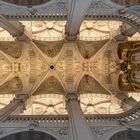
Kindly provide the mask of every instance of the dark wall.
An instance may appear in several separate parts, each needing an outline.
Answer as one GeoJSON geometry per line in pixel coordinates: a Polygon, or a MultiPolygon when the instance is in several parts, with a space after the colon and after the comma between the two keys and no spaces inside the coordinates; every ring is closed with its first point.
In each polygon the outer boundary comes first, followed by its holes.
{"type": "Polygon", "coordinates": [[[127,130],[129,131],[124,131],[117,133],[115,135],[114,134],[110,140],[140,140],[140,131],[127,130]]]}
{"type": "Polygon", "coordinates": [[[33,131],[28,131],[26,132],[22,132],[10,135],[5,137],[1,139],[0,140],[56,140],[56,139],[49,135],[45,133],[33,131]]]}
{"type": "Polygon", "coordinates": [[[111,0],[114,2],[121,5],[139,5],[140,4],[140,0],[111,0]]]}

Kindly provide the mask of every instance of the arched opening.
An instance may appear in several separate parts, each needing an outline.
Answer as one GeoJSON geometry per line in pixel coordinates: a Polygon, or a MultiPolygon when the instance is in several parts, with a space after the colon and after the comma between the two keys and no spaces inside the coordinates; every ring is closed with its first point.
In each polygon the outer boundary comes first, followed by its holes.
{"type": "Polygon", "coordinates": [[[38,5],[43,4],[49,1],[50,0],[3,0],[3,1],[13,4],[20,5],[24,5],[26,6],[29,5],[27,6],[32,5],[38,5]]]}
{"type": "Polygon", "coordinates": [[[5,137],[0,139],[1,140],[55,140],[57,139],[52,136],[48,134],[42,132],[36,131],[24,131],[26,132],[21,132],[9,135],[5,137]]]}
{"type": "Polygon", "coordinates": [[[138,0],[112,0],[113,2],[118,4],[127,6],[138,5],[140,4],[140,1],[138,0]]]}
{"type": "Polygon", "coordinates": [[[110,139],[111,140],[139,140],[140,135],[140,131],[135,131],[131,129],[127,129],[129,130],[119,132],[113,135],[110,139]]]}

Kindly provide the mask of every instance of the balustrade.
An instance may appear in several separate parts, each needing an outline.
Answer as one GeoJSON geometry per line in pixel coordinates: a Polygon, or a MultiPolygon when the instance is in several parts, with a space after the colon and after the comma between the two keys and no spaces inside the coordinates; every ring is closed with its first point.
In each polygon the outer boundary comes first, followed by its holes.
{"type": "MultiPolygon", "coordinates": [[[[123,113],[117,114],[99,114],[89,115],[85,115],[86,119],[88,123],[99,123],[97,124],[109,122],[114,124],[114,123],[118,124],[119,123],[132,123],[140,120],[140,102],[131,109],[130,110],[123,113]]],[[[59,123],[63,124],[64,123],[68,123],[68,116],[66,115],[56,115],[58,116],[52,115],[12,115],[2,122],[8,122],[13,123],[24,122],[37,121],[41,123],[59,123]]]]}

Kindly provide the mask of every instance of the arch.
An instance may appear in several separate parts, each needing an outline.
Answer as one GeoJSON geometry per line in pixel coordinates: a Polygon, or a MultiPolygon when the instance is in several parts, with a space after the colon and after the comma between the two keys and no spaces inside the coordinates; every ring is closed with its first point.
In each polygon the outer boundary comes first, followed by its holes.
{"type": "Polygon", "coordinates": [[[112,0],[113,3],[120,5],[126,6],[139,5],[140,3],[140,1],[138,0],[112,0]]]}
{"type": "MultiPolygon", "coordinates": [[[[55,2],[57,1],[55,0],[47,0],[49,1],[38,5],[30,5],[33,7],[37,9],[43,8],[47,8],[46,7],[51,5],[55,2]]],[[[3,0],[1,0],[0,3],[8,6],[13,6],[15,8],[20,8],[18,7],[23,8],[28,7],[25,5],[18,5],[7,2],[3,0]]]]}
{"type": "Polygon", "coordinates": [[[32,131],[23,131],[25,132],[14,133],[16,134],[9,135],[1,139],[2,140],[8,140],[6,139],[11,140],[11,139],[16,140],[21,140],[25,139],[30,140],[43,140],[41,139],[46,140],[44,139],[51,140],[57,140],[55,138],[50,135],[40,132],[32,131]]]}
{"type": "Polygon", "coordinates": [[[139,140],[140,132],[140,131],[133,130],[131,129],[127,129],[129,130],[119,132],[114,135],[109,139],[112,140],[119,140],[117,139],[122,140],[128,140],[132,139],[135,140],[139,140]]]}
{"type": "MultiPolygon", "coordinates": [[[[65,140],[65,138],[58,133],[53,131],[53,130],[46,128],[36,128],[33,130],[31,131],[37,132],[41,132],[47,134],[51,136],[57,140],[65,140]]],[[[16,128],[18,129],[15,129],[7,133],[5,133],[1,135],[0,136],[0,140],[3,138],[13,134],[22,133],[23,132],[30,131],[30,129],[28,128],[20,128],[22,129],[16,128]]]]}
{"type": "Polygon", "coordinates": [[[42,1],[36,0],[33,1],[27,0],[22,1],[18,0],[2,0],[5,2],[17,5],[25,6],[28,5],[41,5],[50,1],[51,0],[40,0],[42,1]]]}
{"type": "MultiPolygon", "coordinates": [[[[100,140],[110,140],[112,136],[116,134],[117,133],[128,130],[128,128],[123,126],[118,127],[120,126],[115,127],[114,129],[110,129],[110,130],[106,132],[105,130],[105,133],[101,136],[100,140]]],[[[136,131],[140,131],[140,128],[134,127],[132,125],[132,130],[136,131]]],[[[130,128],[131,130],[131,125],[130,128]]]]}

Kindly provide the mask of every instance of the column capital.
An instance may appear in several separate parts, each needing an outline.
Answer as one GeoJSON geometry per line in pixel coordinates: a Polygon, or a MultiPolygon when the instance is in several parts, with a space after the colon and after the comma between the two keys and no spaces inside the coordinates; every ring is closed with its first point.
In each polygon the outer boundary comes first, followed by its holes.
{"type": "Polygon", "coordinates": [[[29,98],[29,94],[18,94],[15,96],[15,100],[22,100],[20,101],[24,102],[29,98]]]}
{"type": "Polygon", "coordinates": [[[79,95],[76,93],[67,93],[65,97],[66,99],[66,101],[73,100],[78,100],[79,102],[79,95]]]}
{"type": "Polygon", "coordinates": [[[70,34],[66,33],[65,39],[68,41],[76,41],[77,39],[77,34],[70,34]]]}

